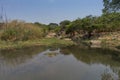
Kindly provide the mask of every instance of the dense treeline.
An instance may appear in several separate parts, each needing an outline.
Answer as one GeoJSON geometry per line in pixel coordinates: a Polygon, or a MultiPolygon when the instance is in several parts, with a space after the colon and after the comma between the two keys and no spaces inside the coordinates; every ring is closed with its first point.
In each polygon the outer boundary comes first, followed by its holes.
{"type": "MultiPolygon", "coordinates": [[[[103,14],[100,16],[94,16],[90,15],[85,17],[81,19],[82,18],[79,18],[73,21],[72,22],[68,20],[63,20],[65,21],[60,22],[59,26],[57,28],[57,25],[52,28],[53,29],[57,32],[58,36],[60,34],[68,35],[66,36],[73,37],[77,34],[83,34],[82,38],[83,37],[91,38],[91,36],[97,35],[102,32],[111,32],[120,31],[120,0],[103,0],[103,7],[104,5],[103,14]]],[[[56,24],[55,22],[54,25],[56,24]]],[[[51,27],[53,26],[48,26],[51,27]]]]}
{"type": "Polygon", "coordinates": [[[58,33],[56,34],[62,34],[69,35],[69,37],[73,37],[77,34],[84,34],[83,37],[86,36],[88,36],[89,39],[92,35],[100,34],[98,33],[105,32],[109,32],[120,31],[120,13],[110,13],[108,14],[104,14],[98,17],[90,15],[85,17],[85,18],[80,19],[80,18],[77,19],[73,21],[65,20],[61,22],[60,22],[59,26],[55,27],[54,26],[54,30],[58,33]]]}

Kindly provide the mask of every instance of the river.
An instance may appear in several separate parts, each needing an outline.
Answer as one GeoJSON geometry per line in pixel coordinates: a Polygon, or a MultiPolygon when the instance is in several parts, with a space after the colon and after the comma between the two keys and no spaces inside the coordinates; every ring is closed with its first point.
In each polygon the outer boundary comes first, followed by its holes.
{"type": "Polygon", "coordinates": [[[107,49],[95,48],[91,48],[76,46],[72,46],[68,47],[65,47],[61,48],[57,47],[53,48],[49,47],[34,47],[21,49],[11,50],[4,50],[0,51],[0,80],[119,80],[120,78],[120,52],[115,51],[107,49]]]}

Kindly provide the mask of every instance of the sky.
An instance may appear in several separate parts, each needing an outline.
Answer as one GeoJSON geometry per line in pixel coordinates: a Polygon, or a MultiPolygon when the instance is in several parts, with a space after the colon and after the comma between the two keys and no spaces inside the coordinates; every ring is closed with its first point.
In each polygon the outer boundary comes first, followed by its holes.
{"type": "Polygon", "coordinates": [[[89,15],[100,16],[102,13],[103,5],[102,0],[0,0],[0,5],[4,7],[4,11],[6,14],[8,19],[11,20],[17,19],[19,20],[23,20],[27,22],[38,22],[46,24],[52,23],[55,22],[53,23],[58,23],[64,20],[71,20],[71,21],[76,19],[78,18],[82,18],[89,15]]]}

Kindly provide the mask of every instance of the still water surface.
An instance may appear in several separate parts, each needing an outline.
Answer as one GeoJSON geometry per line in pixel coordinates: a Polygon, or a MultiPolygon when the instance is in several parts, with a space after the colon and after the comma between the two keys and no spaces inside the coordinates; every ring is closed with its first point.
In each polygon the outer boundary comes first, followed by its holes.
{"type": "Polygon", "coordinates": [[[0,51],[0,80],[119,80],[120,76],[120,53],[115,51],[103,49],[84,48],[77,46],[71,46],[73,47],[59,48],[54,48],[56,49],[41,47],[28,48],[16,50],[0,51]]]}

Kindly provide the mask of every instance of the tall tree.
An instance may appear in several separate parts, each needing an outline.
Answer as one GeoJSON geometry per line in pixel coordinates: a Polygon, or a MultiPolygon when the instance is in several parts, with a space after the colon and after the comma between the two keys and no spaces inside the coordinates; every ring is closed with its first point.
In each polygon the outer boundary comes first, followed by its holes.
{"type": "Polygon", "coordinates": [[[109,13],[109,10],[110,4],[109,0],[103,0],[103,4],[104,2],[103,7],[104,5],[103,13],[109,13]]]}
{"type": "Polygon", "coordinates": [[[120,0],[103,0],[104,5],[103,3],[104,6],[103,13],[109,13],[116,12],[120,12],[120,0]]]}

